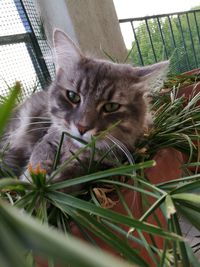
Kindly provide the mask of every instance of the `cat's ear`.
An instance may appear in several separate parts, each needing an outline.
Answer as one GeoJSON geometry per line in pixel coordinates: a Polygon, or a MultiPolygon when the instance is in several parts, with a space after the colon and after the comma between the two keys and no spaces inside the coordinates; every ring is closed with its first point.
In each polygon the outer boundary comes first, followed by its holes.
{"type": "Polygon", "coordinates": [[[163,85],[164,80],[165,80],[168,73],[169,67],[169,61],[165,61],[151,65],[143,67],[139,67],[135,69],[138,76],[144,85],[143,89],[145,90],[143,91],[154,91],[154,92],[160,89],[163,85]]]}
{"type": "Polygon", "coordinates": [[[71,38],[62,31],[59,29],[55,29],[53,33],[53,42],[55,54],[55,61],[56,67],[58,70],[60,68],[64,69],[69,68],[73,68],[74,65],[79,62],[82,56],[82,54],[80,50],[71,39],[71,38]]]}

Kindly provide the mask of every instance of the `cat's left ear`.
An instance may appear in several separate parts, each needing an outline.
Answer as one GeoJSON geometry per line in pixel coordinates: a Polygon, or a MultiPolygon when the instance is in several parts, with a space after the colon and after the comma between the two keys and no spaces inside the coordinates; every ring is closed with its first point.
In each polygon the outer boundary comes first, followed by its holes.
{"type": "Polygon", "coordinates": [[[169,61],[165,61],[151,65],[143,67],[139,67],[134,70],[136,71],[138,78],[139,76],[140,80],[144,85],[144,91],[154,91],[154,92],[160,89],[163,85],[164,80],[165,80],[168,73],[169,67],[169,61]]]}
{"type": "Polygon", "coordinates": [[[82,58],[82,54],[80,50],[76,45],[71,39],[69,36],[59,29],[55,29],[53,33],[53,41],[55,53],[55,55],[56,63],[55,61],[56,67],[57,69],[61,68],[64,69],[68,68],[73,68],[75,64],[77,64],[80,60],[82,58]]]}

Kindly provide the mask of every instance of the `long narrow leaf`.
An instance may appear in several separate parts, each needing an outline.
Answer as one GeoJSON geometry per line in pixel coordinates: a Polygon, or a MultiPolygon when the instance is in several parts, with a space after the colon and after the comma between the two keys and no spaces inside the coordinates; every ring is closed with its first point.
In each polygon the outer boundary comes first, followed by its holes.
{"type": "Polygon", "coordinates": [[[18,96],[21,90],[21,86],[19,82],[17,82],[13,88],[11,90],[10,94],[4,103],[0,105],[0,135],[1,135],[8,120],[11,114],[12,110],[14,107],[18,96]]]}
{"type": "Polygon", "coordinates": [[[28,189],[33,189],[33,186],[29,183],[24,182],[16,179],[10,178],[4,178],[0,180],[0,189],[7,189],[12,188],[13,190],[16,186],[16,189],[19,185],[20,186],[25,189],[25,188],[28,189]]]}
{"type": "Polygon", "coordinates": [[[152,234],[156,234],[157,235],[162,236],[168,239],[178,240],[182,240],[183,239],[179,236],[168,232],[156,226],[146,223],[142,222],[138,220],[127,217],[115,212],[111,210],[104,209],[88,202],[74,197],[70,195],[65,194],[58,192],[49,192],[45,195],[52,201],[57,202],[62,204],[65,205],[88,212],[90,214],[94,214],[103,218],[106,218],[112,221],[117,223],[126,225],[130,227],[140,229],[152,234]]]}
{"type": "Polygon", "coordinates": [[[107,170],[94,173],[80,177],[68,180],[50,185],[49,184],[49,189],[54,190],[55,190],[80,184],[87,182],[89,182],[103,178],[112,176],[117,175],[125,175],[129,173],[132,177],[132,173],[134,169],[135,170],[152,167],[153,165],[154,167],[155,163],[154,161],[148,161],[146,162],[133,165],[124,166],[107,170]]]}

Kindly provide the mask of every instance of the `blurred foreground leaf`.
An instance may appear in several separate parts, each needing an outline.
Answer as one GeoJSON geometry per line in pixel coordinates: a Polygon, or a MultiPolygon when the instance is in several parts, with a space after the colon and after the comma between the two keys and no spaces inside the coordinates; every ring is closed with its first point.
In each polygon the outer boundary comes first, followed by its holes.
{"type": "Polygon", "coordinates": [[[40,256],[46,259],[51,255],[51,259],[57,262],[63,263],[65,267],[69,265],[76,267],[126,267],[135,266],[132,264],[130,265],[119,259],[114,258],[106,253],[92,247],[87,244],[86,243],[68,235],[67,237],[46,225],[43,225],[23,212],[4,203],[5,202],[0,201],[0,215],[1,219],[0,224],[0,233],[1,237],[0,248],[0,266],[30,267],[30,264],[23,258],[28,249],[33,252],[35,256],[40,256]]]}
{"type": "Polygon", "coordinates": [[[7,122],[7,121],[9,118],[17,100],[17,98],[21,90],[21,86],[19,82],[15,82],[17,83],[12,87],[9,95],[3,103],[1,103],[0,108],[0,135],[1,135],[7,122]]]}

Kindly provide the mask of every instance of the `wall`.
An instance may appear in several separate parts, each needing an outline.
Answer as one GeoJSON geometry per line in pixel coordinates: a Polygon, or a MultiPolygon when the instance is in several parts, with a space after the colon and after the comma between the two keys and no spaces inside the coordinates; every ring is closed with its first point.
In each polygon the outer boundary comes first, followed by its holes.
{"type": "Polygon", "coordinates": [[[43,18],[48,38],[52,40],[52,29],[56,27],[62,29],[69,34],[72,39],[78,44],[82,51],[96,56],[101,58],[106,57],[102,50],[105,51],[113,57],[121,61],[125,58],[127,53],[120,29],[118,21],[113,2],[112,0],[39,0],[35,0],[40,16],[43,18]]]}
{"type": "Polygon", "coordinates": [[[59,28],[63,30],[77,43],[78,43],[74,29],[68,10],[65,0],[34,0],[36,8],[40,17],[41,17],[45,27],[45,31],[50,43],[52,43],[52,37],[53,29],[55,28],[59,28]]]}

